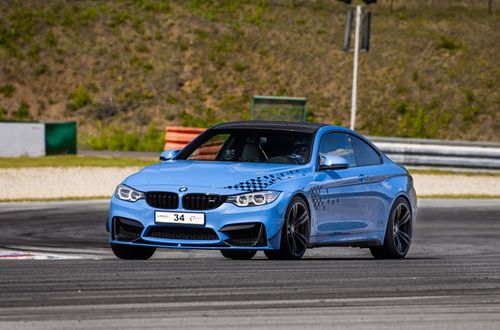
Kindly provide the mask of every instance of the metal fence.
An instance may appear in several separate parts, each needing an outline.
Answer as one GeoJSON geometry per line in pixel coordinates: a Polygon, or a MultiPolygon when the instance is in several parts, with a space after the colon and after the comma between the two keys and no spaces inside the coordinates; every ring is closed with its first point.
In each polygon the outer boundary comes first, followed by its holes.
{"type": "Polygon", "coordinates": [[[370,137],[371,141],[387,154],[393,161],[410,166],[435,167],[441,167],[471,169],[479,169],[500,170],[500,144],[496,143],[480,142],[451,141],[420,139],[398,138],[370,137]]]}

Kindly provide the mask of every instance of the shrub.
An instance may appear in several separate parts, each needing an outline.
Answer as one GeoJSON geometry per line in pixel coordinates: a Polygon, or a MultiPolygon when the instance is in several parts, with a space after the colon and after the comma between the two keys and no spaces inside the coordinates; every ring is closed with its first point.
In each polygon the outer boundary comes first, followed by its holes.
{"type": "Polygon", "coordinates": [[[209,127],[224,120],[221,118],[217,119],[213,110],[209,108],[203,109],[205,110],[197,109],[195,115],[191,114],[184,111],[179,115],[180,122],[182,126],[195,127],[209,127]]]}
{"type": "Polygon", "coordinates": [[[6,97],[11,97],[16,90],[16,89],[13,85],[9,84],[3,85],[5,86],[0,87],[0,93],[4,95],[6,97]]]}
{"type": "Polygon", "coordinates": [[[111,17],[110,25],[113,27],[119,26],[120,25],[124,23],[130,19],[130,15],[128,13],[122,12],[118,12],[114,14],[111,17]]]}
{"type": "Polygon", "coordinates": [[[42,75],[48,72],[48,66],[45,64],[39,64],[35,69],[35,75],[38,76],[42,75]]]}
{"type": "Polygon", "coordinates": [[[440,38],[438,44],[438,48],[440,49],[444,49],[452,51],[460,49],[461,47],[460,43],[456,41],[451,38],[444,36],[440,36],[440,38]]]}
{"type": "Polygon", "coordinates": [[[135,130],[126,130],[112,126],[103,127],[101,123],[98,126],[98,134],[91,136],[82,136],[82,145],[97,150],[113,150],[136,151],[156,151],[160,152],[163,148],[165,135],[163,130],[157,129],[156,125],[153,121],[145,131],[135,130]]]}
{"type": "Polygon", "coordinates": [[[52,32],[50,32],[46,35],[45,40],[45,44],[50,48],[55,48],[57,45],[57,39],[54,33],[52,32]]]}
{"type": "Polygon", "coordinates": [[[29,107],[28,103],[22,102],[18,109],[12,113],[12,118],[15,119],[21,120],[25,120],[30,118],[29,107]]]}
{"type": "Polygon", "coordinates": [[[168,95],[166,99],[166,102],[170,104],[176,104],[180,101],[174,96],[170,95],[168,95]]]}
{"type": "Polygon", "coordinates": [[[92,99],[88,91],[82,86],[78,86],[74,91],[74,92],[69,95],[71,101],[67,104],[67,108],[74,111],[92,103],[92,99]]]}
{"type": "Polygon", "coordinates": [[[170,9],[169,5],[163,1],[142,0],[135,0],[134,2],[137,7],[146,11],[157,12],[168,12],[170,9]]]}
{"type": "Polygon", "coordinates": [[[245,64],[241,63],[235,63],[233,67],[235,71],[240,72],[242,72],[246,70],[247,66],[245,64]]]}

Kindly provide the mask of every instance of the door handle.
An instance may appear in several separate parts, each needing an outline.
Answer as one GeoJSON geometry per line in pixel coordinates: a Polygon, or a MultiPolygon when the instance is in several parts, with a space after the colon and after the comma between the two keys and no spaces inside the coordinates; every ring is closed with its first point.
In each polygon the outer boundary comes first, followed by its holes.
{"type": "Polygon", "coordinates": [[[362,175],[359,175],[358,179],[360,180],[358,181],[365,182],[367,181],[367,178],[364,174],[360,174],[362,175]]]}

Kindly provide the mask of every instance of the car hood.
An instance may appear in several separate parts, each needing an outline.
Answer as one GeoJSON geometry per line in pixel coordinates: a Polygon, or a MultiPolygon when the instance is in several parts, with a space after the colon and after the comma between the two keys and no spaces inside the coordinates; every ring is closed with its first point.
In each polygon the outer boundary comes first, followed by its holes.
{"type": "Polygon", "coordinates": [[[303,166],[283,164],[255,163],[217,162],[178,160],[180,161],[172,160],[148,166],[139,172],[128,177],[124,182],[125,184],[138,189],[145,188],[151,189],[155,186],[176,186],[206,187],[245,191],[256,191],[265,189],[276,183],[291,179],[298,176],[304,176],[311,169],[307,166],[303,166]]]}

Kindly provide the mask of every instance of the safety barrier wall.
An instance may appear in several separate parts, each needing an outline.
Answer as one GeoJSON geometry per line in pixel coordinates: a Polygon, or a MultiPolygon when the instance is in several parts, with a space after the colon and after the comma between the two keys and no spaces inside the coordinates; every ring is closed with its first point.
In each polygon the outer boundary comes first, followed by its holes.
{"type": "Polygon", "coordinates": [[[77,154],[77,122],[58,122],[56,123],[45,123],[45,147],[46,155],[69,154],[77,154]]]}
{"type": "Polygon", "coordinates": [[[9,122],[0,122],[0,157],[14,157],[25,156],[36,157],[45,155],[45,125],[42,123],[31,123],[9,122]]]}
{"type": "Polygon", "coordinates": [[[206,130],[205,128],[183,127],[179,127],[168,126],[166,129],[165,141],[164,150],[175,149],[180,149],[182,148],[196,137],[201,133],[206,130]]]}
{"type": "Polygon", "coordinates": [[[77,126],[76,122],[63,122],[51,123],[29,122],[0,122],[0,157],[12,157],[27,156],[34,157],[47,155],[66,154],[77,154],[77,126]]]}
{"type": "Polygon", "coordinates": [[[390,138],[378,137],[370,137],[371,141],[389,156],[393,161],[410,166],[437,167],[463,168],[466,169],[481,169],[500,170],[500,144],[496,143],[482,142],[456,141],[433,140],[423,139],[390,138]]]}

